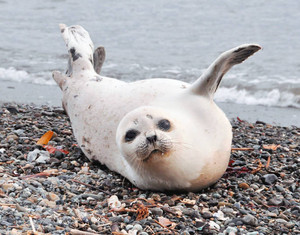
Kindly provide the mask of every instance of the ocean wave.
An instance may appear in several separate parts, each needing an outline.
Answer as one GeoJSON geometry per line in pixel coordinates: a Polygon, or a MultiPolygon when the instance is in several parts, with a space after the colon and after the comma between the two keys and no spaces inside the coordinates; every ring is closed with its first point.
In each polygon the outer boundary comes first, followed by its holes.
{"type": "Polygon", "coordinates": [[[218,89],[214,99],[218,102],[226,102],[242,104],[251,105],[277,106],[278,107],[291,107],[300,108],[300,96],[287,91],[281,91],[278,89],[266,90],[248,91],[250,90],[240,89],[240,90],[235,87],[228,88],[222,87],[218,89]]]}
{"type": "MultiPolygon", "coordinates": [[[[251,80],[247,82],[239,78],[244,76],[238,76],[241,74],[230,74],[227,78],[226,86],[221,86],[216,93],[215,100],[218,102],[226,102],[250,105],[257,105],[300,108],[300,95],[298,91],[300,89],[293,89],[288,86],[282,86],[278,89],[278,85],[270,87],[270,85],[266,86],[260,83],[259,87],[255,83],[259,82],[252,82],[252,86],[248,86],[251,82],[251,80]]],[[[13,67],[5,68],[0,68],[0,80],[7,81],[45,85],[56,85],[55,81],[52,79],[50,71],[43,71],[36,73],[30,73],[24,70],[19,70],[13,67]]],[[[182,79],[192,83],[196,78],[196,74],[204,72],[203,70],[195,69],[187,71],[184,71],[175,66],[168,69],[164,68],[164,73],[168,75],[175,75],[169,77],[176,79],[182,79]],[[186,77],[192,78],[190,82],[186,77]]],[[[123,79],[129,81],[140,79],[148,73],[144,70],[152,71],[151,72],[155,78],[156,72],[160,73],[163,69],[159,68],[158,71],[154,71],[154,68],[150,67],[145,67],[138,64],[132,64],[129,68],[127,79],[123,79]],[[134,69],[135,73],[132,72],[134,69]]],[[[120,77],[124,77],[124,73],[121,73],[120,70],[127,70],[123,68],[116,70],[117,64],[110,64],[105,68],[110,77],[118,77],[118,70],[120,74],[120,77]]],[[[282,78],[277,80],[277,82],[285,81],[289,84],[294,84],[298,82],[298,80],[286,80],[282,78]]]]}
{"type": "Polygon", "coordinates": [[[13,67],[5,68],[0,67],[0,80],[7,81],[19,82],[22,83],[22,82],[29,83],[44,85],[56,85],[55,81],[51,78],[51,73],[47,71],[48,72],[28,73],[27,71],[23,70],[17,70],[17,69],[13,67]]]}

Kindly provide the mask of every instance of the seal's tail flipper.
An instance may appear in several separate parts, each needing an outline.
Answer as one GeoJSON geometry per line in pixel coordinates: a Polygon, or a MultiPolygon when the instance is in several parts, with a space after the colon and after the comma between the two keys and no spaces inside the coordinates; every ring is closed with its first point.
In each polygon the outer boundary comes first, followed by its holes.
{"type": "Polygon", "coordinates": [[[78,25],[68,27],[64,24],[60,24],[59,26],[64,40],[68,49],[69,55],[69,67],[66,75],[71,75],[75,72],[79,72],[83,70],[89,70],[94,69],[94,63],[93,58],[94,46],[88,33],[84,28],[78,25]]]}
{"type": "Polygon", "coordinates": [[[216,91],[224,75],[230,68],[236,64],[242,63],[245,60],[256,52],[262,48],[258,45],[254,44],[247,44],[237,47],[225,52],[220,55],[209,67],[196,82],[193,83],[189,89],[191,91],[196,94],[208,97],[212,99],[214,94],[216,91]]]}
{"type": "Polygon", "coordinates": [[[104,47],[101,46],[99,47],[95,50],[93,55],[94,65],[94,69],[97,74],[100,74],[102,66],[104,62],[105,58],[105,51],[104,47]]]}

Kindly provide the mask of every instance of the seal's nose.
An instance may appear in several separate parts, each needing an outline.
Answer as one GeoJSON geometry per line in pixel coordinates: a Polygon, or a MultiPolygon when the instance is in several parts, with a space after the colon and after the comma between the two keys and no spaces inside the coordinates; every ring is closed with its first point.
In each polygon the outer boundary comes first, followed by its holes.
{"type": "Polygon", "coordinates": [[[157,141],[157,136],[155,135],[150,136],[146,137],[146,138],[148,142],[153,144],[154,143],[157,141]]]}

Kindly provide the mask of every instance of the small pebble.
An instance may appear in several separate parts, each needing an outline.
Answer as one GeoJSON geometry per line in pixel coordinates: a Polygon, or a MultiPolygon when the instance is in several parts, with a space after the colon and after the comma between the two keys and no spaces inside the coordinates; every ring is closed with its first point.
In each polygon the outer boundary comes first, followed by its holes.
{"type": "Polygon", "coordinates": [[[143,230],[142,226],[139,224],[135,224],[132,229],[134,230],[141,231],[143,230]]]}

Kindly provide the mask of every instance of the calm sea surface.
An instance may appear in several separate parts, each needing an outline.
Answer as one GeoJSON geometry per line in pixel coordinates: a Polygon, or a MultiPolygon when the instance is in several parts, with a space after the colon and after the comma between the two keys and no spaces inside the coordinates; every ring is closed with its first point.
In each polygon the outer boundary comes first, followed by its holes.
{"type": "Polygon", "coordinates": [[[67,62],[66,49],[58,28],[60,22],[68,25],[79,24],[86,28],[95,44],[105,46],[107,57],[101,74],[129,81],[157,77],[165,77],[190,81],[197,79],[203,71],[221,52],[244,43],[259,43],[264,49],[244,63],[233,68],[224,78],[221,86],[216,95],[216,100],[235,103],[300,108],[300,1],[295,0],[283,1],[276,0],[270,1],[254,0],[250,1],[218,0],[214,1],[184,0],[165,1],[161,0],[143,1],[89,0],[91,1],[49,0],[40,1],[36,0],[0,0],[0,86],[3,81],[8,81],[49,85],[49,90],[55,85],[51,77],[51,70],[65,70],[67,62]]]}

